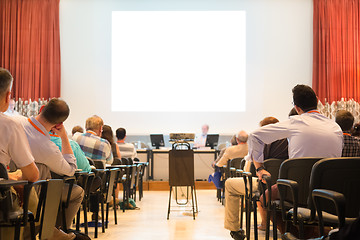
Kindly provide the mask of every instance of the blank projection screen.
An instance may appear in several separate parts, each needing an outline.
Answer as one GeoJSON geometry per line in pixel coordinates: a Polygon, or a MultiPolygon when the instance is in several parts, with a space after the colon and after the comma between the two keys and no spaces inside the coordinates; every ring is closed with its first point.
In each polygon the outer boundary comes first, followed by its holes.
{"type": "Polygon", "coordinates": [[[112,111],[129,112],[244,112],[246,104],[245,88],[246,80],[246,16],[244,11],[112,11],[112,111]]]}

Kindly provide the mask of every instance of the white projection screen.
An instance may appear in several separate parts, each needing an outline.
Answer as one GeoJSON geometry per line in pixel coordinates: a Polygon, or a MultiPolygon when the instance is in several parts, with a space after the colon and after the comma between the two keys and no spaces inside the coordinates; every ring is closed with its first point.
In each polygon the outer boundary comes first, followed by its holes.
{"type": "Polygon", "coordinates": [[[246,104],[245,88],[246,80],[246,16],[245,11],[112,11],[112,77],[112,99],[111,110],[121,112],[244,112],[246,104]]]}

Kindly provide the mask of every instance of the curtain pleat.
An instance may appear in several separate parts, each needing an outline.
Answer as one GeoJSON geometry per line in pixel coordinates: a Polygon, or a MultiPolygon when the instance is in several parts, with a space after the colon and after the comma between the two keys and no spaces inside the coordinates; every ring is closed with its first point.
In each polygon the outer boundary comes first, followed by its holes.
{"type": "Polygon", "coordinates": [[[358,102],[360,101],[360,86],[359,82],[360,72],[360,63],[359,26],[359,0],[314,0],[313,31],[313,87],[318,96],[320,101],[325,101],[330,102],[341,100],[341,98],[352,99],[358,102]]]}
{"type": "Polygon", "coordinates": [[[58,97],[60,96],[60,81],[61,77],[60,52],[59,13],[59,0],[0,0],[0,66],[9,70],[14,77],[13,94],[13,98],[32,99],[58,97]]]}

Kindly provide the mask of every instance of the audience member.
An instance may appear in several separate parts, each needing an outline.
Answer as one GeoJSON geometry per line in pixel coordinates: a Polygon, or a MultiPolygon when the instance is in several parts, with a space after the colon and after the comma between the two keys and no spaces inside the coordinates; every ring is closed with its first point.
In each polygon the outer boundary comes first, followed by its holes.
{"type": "MultiPolygon", "coordinates": [[[[287,138],[289,143],[288,152],[290,158],[313,157],[340,157],[342,152],[343,140],[341,128],[335,122],[320,114],[317,110],[317,98],[315,93],[310,86],[302,85],[297,85],[292,89],[293,95],[293,101],[295,108],[299,115],[290,117],[288,120],[278,123],[265,126],[256,130],[250,134],[248,142],[249,146],[249,154],[256,168],[257,175],[261,181],[263,175],[271,175],[265,169],[263,165],[264,155],[263,156],[264,145],[283,138],[287,138]]],[[[277,186],[274,184],[272,195],[274,200],[278,195],[277,186]]],[[[280,227],[280,230],[283,234],[284,228],[280,227]]],[[[283,226],[281,223],[277,226],[283,226]]]]}
{"type": "MultiPolygon", "coordinates": [[[[221,149],[219,154],[215,161],[212,163],[212,167],[215,168],[215,164],[222,158],[225,152],[228,147],[225,147],[221,149]]],[[[238,144],[236,140],[236,133],[235,136],[234,134],[230,140],[230,144],[231,144],[230,148],[232,146],[236,146],[238,144]]]]}
{"type": "Polygon", "coordinates": [[[209,129],[209,125],[206,124],[202,126],[202,134],[196,136],[194,143],[194,147],[197,148],[205,147],[206,143],[207,136],[209,129]]]}
{"type": "Polygon", "coordinates": [[[113,132],[111,127],[107,125],[105,125],[104,124],[102,133],[101,138],[105,139],[110,143],[112,151],[113,157],[115,159],[119,159],[121,158],[121,154],[118,146],[114,141],[114,139],[113,132]]]}
{"type": "MultiPolygon", "coordinates": [[[[63,122],[67,119],[70,111],[66,102],[57,98],[52,98],[45,106],[39,115],[28,119],[18,118],[22,123],[29,142],[32,153],[35,158],[35,162],[40,170],[40,179],[46,179],[51,178],[51,172],[61,176],[73,176],[77,167],[75,157],[71,148],[63,122]],[[51,131],[56,134],[61,138],[62,146],[61,152],[58,147],[51,141],[49,133],[51,131]]],[[[65,211],[67,227],[69,229],[82,201],[84,193],[83,189],[79,185],[74,185],[72,189],[69,204],[65,211]]],[[[63,189],[62,201],[67,201],[68,185],[66,183],[63,189]]],[[[59,214],[57,226],[60,226],[61,220],[61,214],[59,214]]]]}
{"type": "Polygon", "coordinates": [[[14,99],[10,99],[9,105],[8,109],[4,112],[5,115],[12,116],[17,116],[21,115],[15,110],[15,101],[14,99]]]}
{"type": "Polygon", "coordinates": [[[131,158],[133,159],[137,157],[137,153],[133,144],[125,142],[126,136],[126,129],[122,128],[118,128],[116,131],[117,143],[118,146],[122,157],[125,158],[131,158]]]}
{"type": "Polygon", "coordinates": [[[74,126],[72,130],[72,135],[73,135],[78,132],[80,133],[84,133],[84,129],[80,126],[74,126]]]}
{"type": "Polygon", "coordinates": [[[344,145],[342,151],[342,157],[360,157],[360,143],[359,139],[355,138],[356,137],[351,136],[350,132],[352,128],[354,121],[354,117],[351,112],[345,110],[341,110],[336,113],[335,121],[341,128],[343,132],[344,145]]]}
{"type": "Polygon", "coordinates": [[[0,68],[0,129],[3,137],[0,140],[0,163],[7,167],[10,163],[10,161],[14,162],[17,167],[21,170],[22,175],[9,173],[9,179],[18,180],[22,179],[34,182],[38,180],[39,176],[39,172],[34,162],[34,159],[22,125],[2,113],[7,110],[9,106],[12,86],[13,82],[13,78],[9,71],[3,68],[0,68]]]}
{"type": "Polygon", "coordinates": [[[360,123],[356,123],[356,125],[355,123],[351,131],[351,135],[357,138],[360,138],[360,123]]]}
{"type": "Polygon", "coordinates": [[[86,132],[82,134],[80,133],[74,133],[73,139],[79,144],[81,148],[84,152],[87,157],[94,160],[101,160],[105,163],[110,164],[113,162],[113,156],[110,143],[107,140],[100,137],[102,132],[104,123],[102,119],[98,116],[94,115],[86,120],[86,132]]]}
{"type": "Polygon", "coordinates": [[[245,131],[240,131],[236,136],[237,145],[233,146],[230,147],[226,149],[224,154],[223,156],[216,164],[217,167],[221,167],[227,164],[227,161],[234,158],[242,158],[246,156],[248,152],[248,147],[247,143],[248,135],[245,131]]]}
{"type": "MultiPolygon", "coordinates": [[[[245,186],[243,178],[229,178],[225,183],[225,197],[226,201],[225,208],[225,228],[231,231],[231,236],[235,239],[243,239],[243,232],[239,231],[240,227],[239,220],[239,208],[240,196],[245,195],[245,186]]],[[[263,152],[265,160],[271,158],[284,159],[288,159],[288,148],[287,139],[281,139],[274,142],[270,144],[266,144],[263,152]]],[[[279,122],[276,118],[272,117],[268,117],[263,119],[260,123],[261,127],[279,122]]],[[[250,172],[251,160],[248,154],[245,158],[246,162],[244,167],[244,171],[250,172]]],[[[253,192],[258,188],[258,182],[256,176],[252,179],[253,181],[253,192]]],[[[262,221],[260,226],[260,230],[265,224],[266,215],[262,215],[262,221]]]]}
{"type": "MultiPolygon", "coordinates": [[[[90,164],[84,153],[81,149],[78,143],[71,139],[69,139],[70,145],[73,151],[76,161],[77,168],[82,170],[83,171],[90,172],[91,170],[90,164]]],[[[56,134],[50,132],[50,140],[56,144],[60,150],[61,152],[62,150],[62,141],[60,137],[56,134]]]]}

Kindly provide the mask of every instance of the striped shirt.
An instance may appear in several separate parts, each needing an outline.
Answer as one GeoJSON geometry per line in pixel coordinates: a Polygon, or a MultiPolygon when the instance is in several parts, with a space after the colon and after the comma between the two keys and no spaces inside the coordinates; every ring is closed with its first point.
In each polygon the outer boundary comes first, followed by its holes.
{"type": "Polygon", "coordinates": [[[110,165],[113,161],[113,156],[111,146],[109,142],[105,139],[98,137],[95,132],[91,131],[87,131],[86,133],[77,133],[73,136],[73,140],[77,142],[87,157],[94,160],[101,160],[105,163],[110,165]]]}

